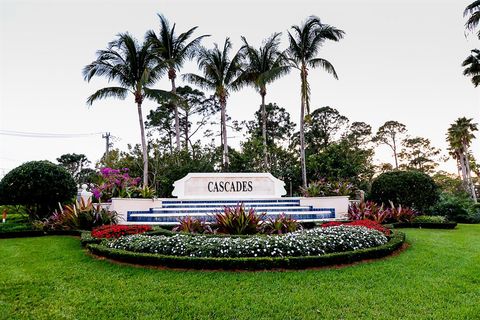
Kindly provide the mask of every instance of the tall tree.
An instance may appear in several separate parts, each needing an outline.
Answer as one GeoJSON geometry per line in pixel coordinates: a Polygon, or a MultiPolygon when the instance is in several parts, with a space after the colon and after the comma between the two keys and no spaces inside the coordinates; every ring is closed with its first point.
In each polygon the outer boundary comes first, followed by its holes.
{"type": "MultiPolygon", "coordinates": [[[[464,17],[468,17],[465,26],[469,31],[474,31],[477,27],[480,21],[480,0],[475,0],[469,5],[465,8],[464,13],[464,17]]],[[[479,31],[476,36],[480,38],[480,31],[479,31]]]]}
{"type": "Polygon", "coordinates": [[[155,133],[159,134],[158,135],[157,147],[161,149],[167,151],[167,149],[171,155],[174,151],[175,130],[174,125],[175,121],[174,116],[173,104],[168,100],[164,102],[161,100],[155,110],[150,110],[150,112],[147,116],[147,120],[145,124],[148,131],[149,137],[156,137],[155,133]]]}
{"type": "Polygon", "coordinates": [[[346,180],[352,182],[357,187],[364,190],[366,185],[372,178],[374,173],[373,158],[373,149],[362,149],[352,144],[346,138],[341,140],[331,143],[319,152],[308,157],[308,171],[309,176],[315,179],[340,180],[346,180]]]}
{"type": "Polygon", "coordinates": [[[84,154],[79,154],[74,153],[70,154],[64,154],[60,156],[60,157],[56,159],[59,164],[63,167],[75,178],[78,173],[87,165],[90,163],[90,162],[84,154]]]}
{"type": "Polygon", "coordinates": [[[338,110],[337,110],[328,106],[314,110],[305,125],[305,136],[306,148],[309,154],[314,154],[326,148],[329,144],[333,142],[335,135],[344,129],[349,122],[348,118],[340,114],[338,110]]]}
{"type": "Polygon", "coordinates": [[[463,61],[462,65],[464,68],[463,74],[466,76],[471,78],[471,81],[476,88],[480,83],[480,50],[478,49],[473,49],[472,51],[471,49],[471,54],[463,61]]]}
{"type": "Polygon", "coordinates": [[[149,43],[147,42],[140,44],[131,36],[127,33],[122,33],[117,36],[117,38],[108,44],[107,49],[98,51],[96,60],[84,67],[83,71],[84,79],[89,82],[95,76],[105,76],[110,81],[115,81],[119,83],[119,86],[113,87],[106,87],[99,90],[87,98],[87,104],[92,105],[94,101],[110,97],[112,97],[124,100],[131,93],[137,106],[138,119],[140,127],[141,140],[143,164],[143,184],[148,186],[148,159],[147,148],[142,110],[142,104],[145,98],[158,99],[167,97],[174,98],[171,94],[162,90],[152,89],[151,86],[161,77],[163,66],[157,63],[158,61],[151,52],[149,43]]]}
{"type": "MultiPolygon", "coordinates": [[[[211,98],[206,98],[204,92],[194,89],[189,86],[181,86],[177,88],[176,94],[183,99],[184,103],[180,104],[178,109],[180,134],[183,139],[183,145],[186,152],[189,152],[189,146],[193,151],[193,137],[209,124],[209,120],[213,114],[217,112],[219,108],[211,98]]],[[[153,129],[159,132],[164,141],[169,142],[171,138],[176,133],[171,130],[174,119],[173,115],[174,105],[169,99],[161,102],[156,109],[151,111],[147,118],[148,120],[146,124],[148,129],[153,129]]],[[[204,137],[208,136],[207,130],[203,131],[204,137]]]]}
{"type": "Polygon", "coordinates": [[[290,66],[300,72],[301,88],[300,119],[300,154],[302,173],[302,179],[303,187],[307,187],[306,167],[305,156],[305,142],[304,131],[305,111],[308,115],[310,111],[310,87],[308,81],[308,69],[320,67],[338,79],[337,74],[332,64],[325,59],[316,57],[326,40],[338,41],[343,38],[345,32],[332,26],[321,23],[319,17],[311,16],[301,26],[295,25],[291,27],[291,32],[288,32],[289,40],[289,46],[287,50],[287,55],[290,66]]]}
{"type": "Polygon", "coordinates": [[[241,71],[241,65],[242,55],[240,51],[235,54],[232,58],[229,57],[232,46],[231,40],[227,37],[221,50],[216,43],[213,49],[209,49],[201,47],[197,54],[197,62],[203,75],[194,74],[190,73],[183,76],[185,80],[198,86],[204,89],[213,90],[220,103],[221,109],[221,124],[223,152],[223,166],[224,170],[228,170],[229,163],[227,134],[226,125],[226,109],[227,101],[230,91],[234,90],[238,90],[240,86],[238,78],[241,71]]]}
{"type": "Polygon", "coordinates": [[[438,157],[440,153],[440,149],[438,149],[431,145],[431,143],[429,139],[421,137],[406,138],[402,143],[403,148],[399,154],[399,158],[405,162],[399,166],[402,168],[418,170],[428,174],[429,173],[433,173],[434,169],[438,166],[438,157]]]}
{"type": "Polygon", "coordinates": [[[447,141],[449,144],[451,153],[456,160],[460,170],[466,191],[470,193],[471,197],[476,201],[476,195],[474,185],[471,178],[471,174],[469,156],[469,148],[473,139],[476,137],[472,132],[478,131],[478,124],[472,122],[473,119],[468,119],[465,117],[457,119],[449,128],[447,134],[447,141]]]}
{"type": "Polygon", "coordinates": [[[387,121],[379,128],[375,136],[372,141],[380,144],[384,144],[388,146],[392,149],[394,157],[395,165],[395,169],[398,169],[399,165],[398,164],[398,148],[405,137],[407,130],[405,125],[396,121],[387,121]]]}
{"type": "Polygon", "coordinates": [[[262,131],[263,145],[264,167],[265,171],[269,168],[267,147],[267,113],[265,107],[265,97],[267,93],[267,85],[289,72],[289,68],[286,64],[285,58],[279,48],[280,42],[280,33],[275,33],[265,41],[263,45],[258,49],[251,46],[247,41],[245,37],[241,37],[244,44],[241,49],[244,53],[246,60],[243,71],[239,78],[242,82],[253,86],[259,93],[261,97],[262,131]]]}
{"type": "MultiPolygon", "coordinates": [[[[267,144],[269,159],[269,172],[279,178],[286,179],[286,183],[292,182],[298,180],[298,173],[294,171],[298,168],[298,157],[293,149],[288,148],[296,125],[290,119],[290,114],[283,108],[275,104],[270,103],[265,105],[265,109],[267,114],[266,121],[267,144]]],[[[247,128],[246,138],[241,144],[243,156],[247,165],[248,172],[263,170],[263,137],[262,132],[263,128],[262,115],[262,105],[259,110],[255,112],[255,118],[245,124],[247,128]]]]}
{"type": "MultiPolygon", "coordinates": [[[[178,35],[175,34],[175,29],[176,25],[175,22],[171,28],[167,19],[163,15],[158,14],[160,21],[160,28],[158,36],[151,30],[146,33],[146,41],[151,42],[151,49],[155,56],[161,60],[158,62],[165,65],[168,71],[168,77],[171,82],[171,91],[174,95],[176,92],[176,85],[175,81],[177,76],[177,72],[182,68],[185,61],[190,58],[193,58],[200,44],[201,39],[209,35],[203,35],[190,40],[194,32],[198,27],[194,27],[185,32],[178,35]]],[[[175,121],[176,147],[178,152],[180,150],[181,142],[180,143],[179,113],[177,103],[173,101],[175,121]]]]}
{"type": "Polygon", "coordinates": [[[292,137],[296,124],[291,121],[289,113],[283,107],[279,107],[276,103],[270,103],[264,106],[260,106],[259,110],[255,112],[254,118],[255,119],[246,123],[247,133],[251,136],[248,138],[258,138],[263,137],[264,124],[263,119],[263,109],[265,109],[266,117],[265,129],[267,138],[267,146],[271,146],[281,142],[289,142],[292,137]]]}
{"type": "MultiPolygon", "coordinates": [[[[480,49],[473,49],[468,57],[463,61],[462,65],[464,68],[463,72],[465,76],[470,77],[473,84],[476,88],[480,83],[480,49]]],[[[465,26],[467,30],[473,32],[477,28],[480,21],[480,0],[476,0],[466,7],[464,11],[464,17],[468,17],[465,26]]],[[[480,29],[477,33],[477,37],[480,38],[480,29]]]]}
{"type": "Polygon", "coordinates": [[[364,122],[352,122],[345,136],[346,139],[353,145],[359,147],[366,144],[371,141],[372,129],[370,125],[364,122]]]}

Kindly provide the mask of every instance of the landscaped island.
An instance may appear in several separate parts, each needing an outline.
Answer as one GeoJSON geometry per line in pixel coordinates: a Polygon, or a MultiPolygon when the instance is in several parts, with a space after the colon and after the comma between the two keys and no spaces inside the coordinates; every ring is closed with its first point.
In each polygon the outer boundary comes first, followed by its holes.
{"type": "Polygon", "coordinates": [[[171,267],[206,269],[259,269],[282,268],[302,268],[347,263],[369,258],[383,257],[400,248],[405,240],[404,234],[397,232],[392,235],[391,231],[375,223],[366,221],[357,225],[340,225],[319,227],[278,234],[264,234],[242,235],[181,233],[160,229],[152,230],[151,226],[119,226],[109,231],[105,226],[100,232],[96,230],[83,234],[82,241],[92,253],[117,260],[138,264],[157,265],[171,267]]]}

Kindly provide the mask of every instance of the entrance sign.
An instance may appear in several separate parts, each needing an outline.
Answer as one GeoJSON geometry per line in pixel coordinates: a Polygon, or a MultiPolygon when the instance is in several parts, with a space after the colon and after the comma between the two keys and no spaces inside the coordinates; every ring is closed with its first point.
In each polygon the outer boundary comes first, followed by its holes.
{"type": "Polygon", "coordinates": [[[209,199],[229,198],[242,199],[265,198],[277,198],[286,194],[285,183],[269,173],[189,173],[183,178],[177,181],[173,184],[174,188],[172,195],[179,198],[186,199],[209,199]]]}

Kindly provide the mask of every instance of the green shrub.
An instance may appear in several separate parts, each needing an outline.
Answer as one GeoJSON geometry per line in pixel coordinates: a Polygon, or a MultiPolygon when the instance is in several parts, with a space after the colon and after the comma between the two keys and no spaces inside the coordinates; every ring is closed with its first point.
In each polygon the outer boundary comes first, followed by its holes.
{"type": "Polygon", "coordinates": [[[442,216],[437,216],[425,215],[421,215],[423,216],[418,216],[411,222],[418,223],[443,223],[447,222],[447,221],[446,217],[442,216]]]}
{"type": "Polygon", "coordinates": [[[4,223],[6,224],[0,223],[0,233],[7,232],[13,232],[24,231],[35,230],[35,228],[32,224],[28,223],[4,223]]]}
{"type": "Polygon", "coordinates": [[[432,178],[422,172],[416,171],[393,171],[380,174],[372,183],[370,198],[374,201],[388,205],[390,200],[396,205],[400,205],[410,207],[422,212],[435,204],[438,199],[438,188],[432,178]]]}
{"type": "Polygon", "coordinates": [[[463,223],[480,223],[480,214],[478,210],[474,201],[466,195],[445,193],[442,193],[438,202],[427,211],[432,215],[445,216],[449,220],[458,222],[463,223]]]}
{"type": "Polygon", "coordinates": [[[48,161],[32,161],[23,164],[9,172],[0,182],[0,204],[19,205],[25,205],[29,210],[30,218],[43,218],[49,216],[59,202],[64,203],[71,203],[77,192],[76,184],[70,173],[63,168],[48,161]]]}
{"type": "Polygon", "coordinates": [[[321,180],[314,181],[308,184],[306,188],[301,187],[300,190],[303,196],[308,197],[314,197],[337,196],[348,196],[352,194],[353,190],[353,185],[349,182],[345,180],[336,180],[328,181],[325,179],[319,179],[321,180]]]}

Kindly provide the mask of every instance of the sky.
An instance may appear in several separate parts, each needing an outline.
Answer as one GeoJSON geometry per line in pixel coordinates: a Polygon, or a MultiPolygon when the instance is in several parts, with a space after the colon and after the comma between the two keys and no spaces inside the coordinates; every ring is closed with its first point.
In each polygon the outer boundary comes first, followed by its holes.
{"type": "MultiPolygon", "coordinates": [[[[371,125],[374,131],[386,121],[395,120],[405,124],[410,135],[429,138],[434,146],[446,150],[445,134],[450,124],[460,117],[473,118],[476,123],[480,123],[480,88],[475,88],[462,73],[461,63],[471,49],[480,47],[480,43],[473,34],[465,34],[463,10],[472,0],[401,0],[231,1],[121,1],[85,1],[0,0],[0,132],[26,132],[49,137],[15,136],[0,134],[0,176],[27,160],[54,160],[64,153],[83,153],[94,163],[105,151],[104,131],[116,137],[114,147],[126,150],[126,144],[141,143],[135,103],[130,96],[125,101],[110,99],[97,102],[89,108],[86,104],[87,96],[107,85],[106,79],[94,78],[89,84],[82,78],[82,68],[95,59],[95,51],[102,49],[121,32],[128,32],[140,40],[149,29],[158,31],[158,13],[164,14],[181,32],[198,25],[198,34],[211,34],[202,44],[211,48],[214,42],[221,44],[229,36],[236,51],[241,45],[240,36],[245,36],[251,44],[257,46],[274,32],[282,32],[282,49],[287,46],[286,33],[291,26],[301,24],[309,15],[316,15],[324,22],[346,31],[346,37],[338,43],[327,42],[319,55],[329,60],[335,67],[339,76],[338,81],[318,68],[309,72],[312,110],[326,105],[335,108],[352,121],[362,121],[371,125]]],[[[266,102],[274,102],[288,110],[293,120],[298,123],[300,112],[300,74],[292,72],[267,88],[266,102]]],[[[227,113],[235,120],[251,120],[260,103],[260,96],[253,89],[247,88],[231,94],[227,103],[227,113]]],[[[376,162],[394,162],[388,149],[379,147],[375,158],[376,162]]],[[[480,159],[480,133],[471,147],[475,156],[480,159]]],[[[198,72],[195,62],[188,62],[180,73],[198,72]]],[[[451,160],[441,165],[441,169],[455,172],[455,163],[451,160]]],[[[156,87],[170,90],[168,78],[164,76],[156,87]]],[[[144,115],[157,106],[154,102],[144,102],[144,115]]],[[[229,139],[229,144],[238,147],[242,136],[229,139]]]]}

